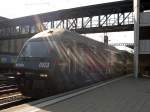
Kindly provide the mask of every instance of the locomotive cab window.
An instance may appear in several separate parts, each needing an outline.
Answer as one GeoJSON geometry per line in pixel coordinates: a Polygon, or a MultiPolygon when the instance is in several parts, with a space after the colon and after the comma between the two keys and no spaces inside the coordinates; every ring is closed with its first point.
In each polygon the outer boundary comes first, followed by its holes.
{"type": "Polygon", "coordinates": [[[56,53],[55,53],[53,48],[51,47],[50,43],[49,43],[46,41],[31,41],[26,44],[21,52],[20,56],[23,57],[52,57],[56,56],[56,53]]]}

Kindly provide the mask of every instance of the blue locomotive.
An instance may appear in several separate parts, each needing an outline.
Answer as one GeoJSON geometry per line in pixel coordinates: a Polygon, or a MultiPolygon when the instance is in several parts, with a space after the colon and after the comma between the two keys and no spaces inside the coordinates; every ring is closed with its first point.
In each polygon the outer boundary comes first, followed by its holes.
{"type": "Polygon", "coordinates": [[[14,68],[15,61],[17,56],[17,54],[13,53],[0,53],[0,69],[1,73],[8,71],[6,72],[10,71],[8,72],[13,72],[14,68]]]}
{"type": "Polygon", "coordinates": [[[105,45],[104,43],[98,42],[94,40],[76,33],[75,32],[71,32],[67,30],[61,29],[50,29],[37,34],[26,41],[22,49],[17,58],[16,65],[15,63],[16,71],[16,76],[17,82],[22,93],[23,94],[30,97],[39,98],[48,96],[56,94],[95,83],[99,81],[104,80],[115,77],[132,72],[132,66],[133,62],[132,58],[132,54],[119,50],[111,46],[105,45]]]}

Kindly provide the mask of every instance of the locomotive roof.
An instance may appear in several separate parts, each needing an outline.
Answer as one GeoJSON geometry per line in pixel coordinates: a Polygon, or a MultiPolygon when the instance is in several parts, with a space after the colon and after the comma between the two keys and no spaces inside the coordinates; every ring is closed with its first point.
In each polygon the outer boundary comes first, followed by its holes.
{"type": "Polygon", "coordinates": [[[68,30],[62,29],[49,29],[51,30],[47,30],[39,33],[30,38],[28,41],[44,40],[49,39],[52,41],[52,40],[59,41],[70,41],[67,43],[70,43],[72,41],[76,41],[78,43],[85,43],[85,44],[90,46],[93,45],[93,47],[96,46],[100,46],[104,48],[104,46],[106,50],[107,49],[118,51],[117,49],[111,46],[106,46],[104,43],[100,42],[99,42],[88,37],[83,36],[75,32],[72,32],[68,30]]]}

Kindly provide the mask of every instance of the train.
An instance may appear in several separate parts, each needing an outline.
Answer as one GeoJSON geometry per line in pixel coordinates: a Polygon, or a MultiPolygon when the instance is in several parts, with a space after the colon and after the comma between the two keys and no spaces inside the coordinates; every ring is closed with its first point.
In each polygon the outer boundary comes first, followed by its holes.
{"type": "Polygon", "coordinates": [[[1,39],[0,42],[0,72],[3,73],[7,73],[9,70],[9,73],[13,73],[14,71],[15,62],[18,55],[24,43],[27,39],[28,38],[19,38],[21,39],[17,38],[18,39],[14,38],[16,39],[10,38],[12,39],[8,39],[4,38],[6,39],[1,39]]]}
{"type": "Polygon", "coordinates": [[[6,52],[8,53],[0,53],[0,72],[3,73],[8,72],[12,72],[14,68],[15,61],[17,56],[18,55],[14,53],[10,53],[6,52]]]}
{"type": "Polygon", "coordinates": [[[23,46],[17,58],[15,65],[16,77],[16,81],[20,90],[23,95],[34,98],[41,98],[72,90],[75,89],[90,85],[95,83],[131,73],[133,72],[133,54],[126,51],[119,50],[114,47],[108,45],[97,41],[79,34],[78,33],[63,29],[50,29],[39,33],[28,39],[23,46]]]}

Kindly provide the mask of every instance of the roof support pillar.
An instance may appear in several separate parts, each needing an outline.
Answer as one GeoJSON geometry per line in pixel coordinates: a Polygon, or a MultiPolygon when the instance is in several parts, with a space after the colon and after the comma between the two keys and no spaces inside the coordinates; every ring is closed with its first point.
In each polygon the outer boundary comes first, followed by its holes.
{"type": "Polygon", "coordinates": [[[134,16],[134,77],[137,78],[138,78],[139,68],[139,30],[140,24],[139,26],[140,21],[139,23],[140,19],[139,20],[140,16],[140,0],[134,0],[133,2],[134,6],[133,4],[134,16]]]}

